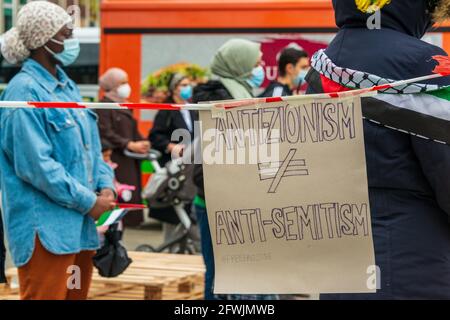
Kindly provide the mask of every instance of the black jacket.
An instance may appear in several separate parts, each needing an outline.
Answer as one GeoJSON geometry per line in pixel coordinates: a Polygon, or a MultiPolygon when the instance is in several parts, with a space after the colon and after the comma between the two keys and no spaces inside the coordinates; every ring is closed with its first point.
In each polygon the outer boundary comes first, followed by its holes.
{"type": "MultiPolygon", "coordinates": [[[[365,121],[364,128],[368,180],[376,263],[380,269],[381,289],[375,294],[346,294],[321,296],[327,299],[450,299],[450,147],[396,131],[365,121]]],[[[426,13],[424,0],[395,0],[382,9],[381,30],[369,30],[366,26],[367,17],[357,10],[354,0],[333,0],[337,24],[341,29],[326,51],[327,56],[338,66],[366,72],[385,78],[400,80],[431,74],[436,63],[430,57],[434,55],[446,55],[443,50],[419,40],[429,25],[429,17],[426,13]]],[[[320,78],[314,72],[308,76],[309,93],[319,93],[323,91],[320,78]]],[[[450,84],[449,77],[431,81],[442,84],[450,84]]]]}
{"type": "Polygon", "coordinates": [[[259,95],[259,97],[264,97],[285,96],[289,96],[293,95],[293,94],[292,90],[288,86],[277,81],[272,81],[269,85],[264,91],[264,92],[259,95]]]}
{"type": "MultiPolygon", "coordinates": [[[[220,81],[211,80],[204,84],[199,85],[194,89],[193,96],[193,102],[196,103],[202,102],[213,101],[229,100],[233,98],[226,88],[223,85],[220,81]]],[[[194,182],[198,189],[198,196],[204,199],[205,198],[204,193],[203,170],[202,165],[196,163],[194,170],[194,182]]]]}
{"type": "Polygon", "coordinates": [[[6,255],[6,251],[4,243],[4,233],[3,229],[2,216],[0,211],[0,283],[4,283],[6,281],[5,276],[5,265],[6,255]]]}
{"type": "MultiPolygon", "coordinates": [[[[163,157],[160,161],[161,165],[165,165],[169,161],[171,160],[171,154],[166,152],[167,146],[171,143],[178,143],[183,142],[176,139],[172,139],[172,134],[175,130],[180,129],[188,129],[183,117],[181,113],[178,111],[160,110],[156,115],[153,125],[148,138],[151,143],[153,149],[155,149],[163,153],[163,157]]],[[[190,111],[191,119],[194,128],[194,122],[198,120],[198,113],[195,111],[190,111]]],[[[190,137],[192,142],[194,138],[194,134],[192,131],[190,137]]],[[[174,103],[169,101],[168,101],[168,103],[174,103]]]]}

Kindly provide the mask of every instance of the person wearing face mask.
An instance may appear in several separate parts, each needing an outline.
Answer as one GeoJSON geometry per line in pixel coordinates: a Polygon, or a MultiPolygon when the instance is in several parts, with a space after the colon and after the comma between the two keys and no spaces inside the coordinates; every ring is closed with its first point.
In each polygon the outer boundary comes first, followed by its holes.
{"type": "MultiPolygon", "coordinates": [[[[263,82],[265,77],[264,70],[261,65],[262,51],[261,53],[260,44],[248,40],[240,39],[231,39],[222,46],[215,55],[211,65],[212,79],[206,83],[198,85],[194,90],[193,99],[194,103],[235,99],[244,99],[253,97],[253,89],[260,87],[263,82]]],[[[205,282],[205,300],[275,300],[279,299],[279,295],[240,295],[236,294],[226,295],[214,295],[213,290],[215,267],[213,251],[213,247],[206,208],[206,203],[208,200],[205,196],[202,165],[196,164],[194,168],[194,175],[193,179],[198,191],[194,201],[194,208],[200,230],[202,253],[206,267],[205,282]]]]}
{"type": "Polygon", "coordinates": [[[279,75],[276,81],[272,81],[262,94],[259,97],[272,97],[289,96],[293,95],[293,92],[305,83],[305,77],[310,67],[308,54],[299,47],[288,47],[282,50],[278,58],[278,65],[279,75]]]}
{"type": "MultiPolygon", "coordinates": [[[[99,126],[101,138],[109,143],[113,149],[112,160],[119,165],[115,172],[116,178],[124,184],[132,185],[137,187],[130,201],[132,203],[141,203],[141,180],[140,161],[128,157],[124,155],[124,150],[128,150],[136,153],[146,153],[150,150],[150,145],[149,141],[143,139],[138,130],[137,122],[133,116],[133,111],[128,109],[124,110],[96,110],[99,117],[99,126]]],[[[128,74],[123,70],[119,68],[111,68],[102,75],[99,80],[99,84],[104,94],[100,102],[114,102],[119,103],[126,102],[130,96],[131,92],[131,88],[128,82],[128,74]]],[[[135,211],[123,217],[125,226],[138,226],[143,220],[143,215],[142,211],[135,211]]]]}
{"type": "MultiPolygon", "coordinates": [[[[12,258],[18,269],[21,299],[87,299],[93,268],[92,258],[99,245],[95,222],[105,211],[115,207],[115,198],[112,169],[102,160],[100,140],[97,124],[97,115],[92,110],[59,108],[15,109],[0,110],[0,188],[2,192],[4,225],[12,258]],[[68,285],[71,272],[77,271],[79,286],[72,288],[68,285]]],[[[52,101],[73,102],[82,101],[78,88],[61,67],[69,65],[78,57],[80,43],[73,37],[72,20],[64,9],[48,1],[34,1],[25,5],[18,14],[16,26],[4,34],[1,52],[10,63],[22,63],[21,70],[10,82],[1,97],[3,101],[52,101]]]]}
{"type": "MultiPolygon", "coordinates": [[[[175,111],[161,110],[156,115],[154,121],[153,126],[149,134],[149,139],[153,148],[161,152],[163,155],[159,161],[162,167],[173,158],[172,156],[176,157],[182,154],[184,149],[188,143],[192,142],[194,137],[194,130],[195,122],[198,121],[198,112],[186,110],[175,111]],[[184,141],[180,138],[174,138],[171,134],[180,129],[184,130],[186,138],[191,139],[188,141],[184,141]]],[[[173,104],[185,104],[191,101],[193,89],[191,82],[187,77],[180,73],[176,73],[171,76],[168,84],[169,90],[169,95],[165,102],[173,104]]],[[[179,220],[173,208],[150,208],[150,216],[163,222],[164,236],[166,242],[175,236],[174,230],[179,220]]],[[[191,205],[187,204],[185,209],[189,214],[191,210],[191,205]]]]}
{"type": "Polygon", "coordinates": [[[254,97],[253,91],[261,86],[265,78],[265,73],[264,69],[261,65],[262,58],[261,45],[258,43],[242,39],[231,39],[222,46],[214,57],[211,67],[212,76],[210,81],[204,85],[197,87],[197,94],[204,91],[219,90],[222,92],[221,96],[225,99],[244,99],[254,97]]]}

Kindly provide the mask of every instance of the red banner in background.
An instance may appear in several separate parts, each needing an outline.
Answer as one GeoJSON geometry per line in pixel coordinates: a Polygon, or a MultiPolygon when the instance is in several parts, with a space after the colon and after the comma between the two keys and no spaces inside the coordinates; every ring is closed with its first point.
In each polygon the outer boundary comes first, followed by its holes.
{"type": "Polygon", "coordinates": [[[262,57],[266,74],[266,79],[264,83],[263,82],[263,87],[267,87],[269,83],[277,78],[278,74],[278,63],[277,58],[280,52],[286,47],[295,43],[308,53],[308,54],[311,57],[317,50],[325,48],[329,45],[326,43],[312,41],[296,36],[289,37],[287,36],[280,36],[280,38],[268,38],[261,42],[261,49],[263,53],[263,57],[262,57]]]}

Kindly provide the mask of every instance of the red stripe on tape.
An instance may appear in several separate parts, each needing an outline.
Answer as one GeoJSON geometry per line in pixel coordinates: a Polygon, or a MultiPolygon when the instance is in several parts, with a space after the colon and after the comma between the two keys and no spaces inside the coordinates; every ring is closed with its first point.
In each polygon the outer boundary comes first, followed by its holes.
{"type": "Polygon", "coordinates": [[[280,97],[269,97],[265,99],[265,102],[269,103],[274,102],[281,102],[284,100],[280,97]]]}
{"type": "Polygon", "coordinates": [[[28,104],[33,106],[37,108],[86,108],[86,107],[77,103],[67,102],[28,102],[28,104]]]}
{"type": "Polygon", "coordinates": [[[390,84],[386,84],[382,85],[376,86],[371,89],[371,91],[377,91],[391,88],[393,86],[390,84]]]}

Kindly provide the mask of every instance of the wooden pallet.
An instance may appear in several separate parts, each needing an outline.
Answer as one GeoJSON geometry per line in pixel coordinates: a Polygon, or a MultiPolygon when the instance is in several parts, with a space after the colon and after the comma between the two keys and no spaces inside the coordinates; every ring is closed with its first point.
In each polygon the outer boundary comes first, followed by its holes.
{"type": "MultiPolygon", "coordinates": [[[[201,256],[179,255],[155,253],[129,252],[129,255],[133,262],[125,272],[118,277],[112,278],[102,278],[95,270],[89,294],[89,299],[98,300],[196,300],[203,299],[204,293],[204,275],[205,269],[201,256]]],[[[5,286],[0,288],[0,299],[18,299],[18,290],[5,286]]],[[[17,273],[16,269],[11,269],[7,271],[7,276],[9,283],[13,280],[17,273]]]]}
{"type": "Polygon", "coordinates": [[[118,299],[161,300],[165,299],[176,300],[181,299],[190,300],[203,298],[204,267],[203,262],[200,256],[179,255],[135,252],[130,252],[129,255],[133,262],[127,270],[121,276],[114,278],[102,278],[98,274],[94,274],[93,281],[89,296],[90,299],[118,299]]]}
{"type": "Polygon", "coordinates": [[[18,286],[11,285],[11,279],[12,281],[14,275],[17,273],[16,269],[8,269],[7,272],[6,276],[8,283],[6,284],[0,284],[0,300],[18,300],[19,298],[19,291],[18,286]]]}

